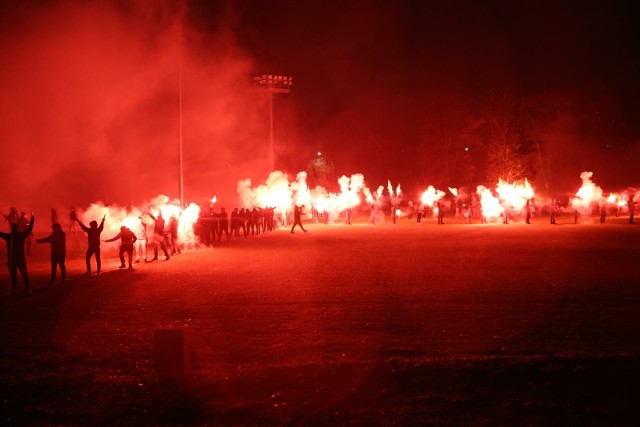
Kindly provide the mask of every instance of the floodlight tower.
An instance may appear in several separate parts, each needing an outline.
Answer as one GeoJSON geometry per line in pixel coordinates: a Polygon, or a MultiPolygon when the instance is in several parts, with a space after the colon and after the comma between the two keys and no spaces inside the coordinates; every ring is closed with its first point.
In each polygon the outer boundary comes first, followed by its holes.
{"type": "Polygon", "coordinates": [[[268,75],[265,74],[254,77],[254,85],[267,89],[269,93],[269,140],[270,162],[270,172],[275,170],[274,151],[274,142],[273,95],[279,93],[289,93],[290,90],[293,83],[293,77],[280,75],[268,75]]]}

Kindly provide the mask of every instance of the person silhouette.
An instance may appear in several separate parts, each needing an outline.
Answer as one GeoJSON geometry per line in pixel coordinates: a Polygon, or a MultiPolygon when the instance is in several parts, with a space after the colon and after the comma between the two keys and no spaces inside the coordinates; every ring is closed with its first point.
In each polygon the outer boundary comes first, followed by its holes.
{"type": "Polygon", "coordinates": [[[25,253],[25,241],[32,232],[34,224],[34,217],[32,213],[29,223],[25,230],[20,231],[17,223],[12,223],[10,233],[0,232],[0,237],[6,241],[7,247],[7,254],[8,260],[7,264],[9,271],[11,288],[10,295],[17,295],[17,271],[20,271],[27,293],[32,293],[29,283],[25,253]]]}
{"type": "Polygon", "coordinates": [[[86,227],[76,216],[74,221],[77,221],[83,231],[87,233],[88,243],[88,247],[85,258],[86,264],[86,274],[87,276],[91,274],[91,269],[90,260],[92,255],[95,255],[97,268],[97,275],[99,275],[101,270],[100,243],[100,235],[103,230],[106,216],[104,215],[99,226],[95,220],[90,222],[90,227],[86,227]]]}
{"type": "Polygon", "coordinates": [[[444,203],[440,200],[439,199],[436,203],[438,212],[437,215],[438,220],[438,224],[444,224],[445,207],[444,203]]]}
{"type": "Polygon", "coordinates": [[[139,263],[142,258],[146,264],[147,260],[146,248],[147,240],[147,236],[146,231],[147,225],[144,220],[145,219],[140,215],[139,220],[134,230],[137,239],[134,243],[136,258],[135,263],[139,263]]]}
{"type": "Polygon", "coordinates": [[[55,208],[51,208],[51,226],[55,225],[54,224],[58,223],[58,216],[57,211],[55,208]]]}
{"type": "Polygon", "coordinates": [[[552,200],[549,206],[550,216],[550,224],[556,224],[556,210],[557,208],[555,199],[552,199],[552,200]]]}
{"type": "Polygon", "coordinates": [[[172,216],[169,221],[169,233],[170,239],[171,255],[181,254],[180,244],[179,239],[179,220],[176,216],[172,216]]]}
{"type": "Polygon", "coordinates": [[[291,230],[292,235],[297,224],[305,233],[309,230],[305,229],[302,224],[301,219],[302,207],[300,206],[295,206],[294,209],[294,223],[291,230]]]}
{"type": "Polygon", "coordinates": [[[18,223],[19,217],[17,210],[15,207],[10,207],[10,211],[9,214],[2,214],[5,219],[6,219],[10,226],[18,223]]]}
{"type": "Polygon", "coordinates": [[[165,221],[162,214],[162,211],[159,211],[157,218],[150,211],[148,214],[150,218],[154,221],[154,234],[153,239],[154,257],[151,261],[158,260],[158,246],[160,246],[165,256],[165,261],[170,259],[165,242],[164,235],[165,221]]]}
{"type": "MultiPolygon", "coordinates": [[[[29,222],[26,217],[26,213],[22,212],[18,220],[17,227],[18,225],[18,232],[22,232],[26,231],[29,226],[29,222]]],[[[31,249],[33,241],[33,234],[31,231],[27,236],[25,240],[25,248],[27,256],[32,256],[31,249]]]]}
{"type": "Polygon", "coordinates": [[[218,216],[219,220],[219,225],[218,242],[220,242],[222,237],[223,232],[226,235],[227,243],[230,239],[229,228],[229,217],[227,212],[225,208],[223,207],[220,212],[218,216]]]}
{"type": "Polygon", "coordinates": [[[103,240],[106,242],[112,242],[120,239],[121,243],[119,251],[119,257],[121,261],[120,269],[125,268],[125,263],[124,254],[126,253],[128,256],[128,269],[132,270],[133,247],[137,239],[136,235],[128,228],[125,226],[121,226],[120,231],[117,235],[110,239],[103,240]]]}
{"type": "Polygon", "coordinates": [[[65,264],[66,252],[66,236],[59,223],[55,222],[52,226],[53,231],[47,238],[36,239],[36,243],[50,243],[51,249],[51,277],[48,283],[55,283],[57,267],[59,264],[62,280],[63,282],[66,281],[66,268],[65,264]]]}
{"type": "Polygon", "coordinates": [[[76,209],[72,206],[70,209],[69,216],[69,234],[73,233],[74,237],[75,236],[77,232],[76,223],[77,216],[75,210],[76,209]]]}

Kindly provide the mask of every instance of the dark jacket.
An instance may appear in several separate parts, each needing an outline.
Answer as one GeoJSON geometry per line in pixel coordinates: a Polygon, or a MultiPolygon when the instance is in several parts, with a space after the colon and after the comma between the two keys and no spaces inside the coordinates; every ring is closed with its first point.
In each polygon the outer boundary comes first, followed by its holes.
{"type": "Polygon", "coordinates": [[[160,215],[156,218],[153,214],[150,213],[148,214],[154,222],[154,235],[162,236],[164,233],[165,222],[164,218],[160,215]]]}
{"type": "Polygon", "coordinates": [[[25,260],[25,255],[24,244],[26,239],[32,232],[34,224],[34,218],[32,215],[29,224],[26,230],[22,231],[18,231],[16,225],[12,225],[12,230],[8,233],[0,232],[0,237],[6,241],[7,247],[8,259],[13,262],[25,260]]]}
{"type": "Polygon", "coordinates": [[[66,255],[66,236],[64,232],[61,228],[54,228],[53,232],[46,238],[36,239],[36,242],[41,243],[50,243],[51,247],[51,256],[61,256],[66,255]]]}
{"type": "Polygon", "coordinates": [[[82,229],[87,233],[88,237],[88,244],[90,248],[99,248],[100,244],[100,235],[103,230],[104,226],[104,217],[100,224],[97,228],[90,228],[85,226],[82,222],[78,221],[82,229]]]}
{"type": "Polygon", "coordinates": [[[137,239],[135,235],[129,228],[123,227],[120,232],[114,237],[110,239],[105,240],[105,242],[112,242],[121,239],[121,244],[124,246],[132,246],[137,239]]]}

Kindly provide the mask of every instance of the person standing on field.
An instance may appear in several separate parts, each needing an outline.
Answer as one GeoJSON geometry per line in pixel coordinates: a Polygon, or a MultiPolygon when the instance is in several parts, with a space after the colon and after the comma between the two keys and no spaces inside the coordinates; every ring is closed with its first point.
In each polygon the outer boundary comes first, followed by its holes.
{"type": "Polygon", "coordinates": [[[88,243],[88,247],[85,258],[86,264],[86,274],[87,276],[91,274],[91,267],[90,262],[91,256],[95,255],[97,267],[97,274],[99,275],[101,271],[100,242],[100,235],[104,228],[104,224],[106,216],[103,216],[102,220],[99,226],[95,220],[90,222],[90,227],[86,227],[74,214],[75,221],[77,221],[83,231],[87,233],[88,243]]]}
{"type": "MultiPolygon", "coordinates": [[[[18,220],[18,231],[23,232],[28,229],[29,225],[29,221],[27,220],[26,213],[22,212],[18,220]]],[[[25,248],[27,256],[32,256],[31,249],[33,241],[33,234],[32,232],[27,235],[25,242],[25,248]]]]}
{"type": "Polygon", "coordinates": [[[435,203],[437,203],[437,208],[438,212],[437,216],[438,220],[438,224],[444,224],[444,212],[445,208],[444,203],[440,200],[439,200],[435,203]]]}
{"type": "Polygon", "coordinates": [[[170,259],[165,242],[164,235],[165,221],[162,215],[162,211],[159,211],[157,218],[152,213],[148,213],[149,217],[154,221],[154,234],[153,238],[154,258],[151,260],[154,261],[158,259],[158,245],[162,249],[165,256],[165,261],[170,259]]]}
{"type": "Polygon", "coordinates": [[[136,258],[135,263],[139,263],[142,258],[146,264],[147,260],[146,248],[147,240],[147,236],[146,231],[147,225],[144,220],[144,219],[141,215],[139,218],[140,221],[135,228],[136,241],[134,242],[136,258]]]}
{"type": "Polygon", "coordinates": [[[170,239],[171,255],[181,254],[180,244],[179,239],[179,221],[176,216],[172,216],[169,221],[169,233],[170,239]]]}
{"type": "Polygon", "coordinates": [[[51,275],[49,283],[55,283],[57,268],[59,266],[61,274],[62,280],[64,283],[66,280],[66,268],[65,264],[66,252],[66,236],[59,223],[55,222],[52,226],[53,231],[47,238],[36,239],[36,243],[50,243],[51,249],[51,275]]]}
{"type": "Polygon", "coordinates": [[[24,231],[20,231],[17,223],[12,223],[10,233],[0,232],[0,238],[6,240],[8,261],[7,264],[10,275],[11,290],[10,295],[17,295],[17,271],[20,270],[27,293],[32,294],[30,287],[25,254],[25,241],[32,232],[34,223],[34,217],[32,213],[27,227],[24,231]]]}
{"type": "Polygon", "coordinates": [[[305,229],[302,224],[301,219],[301,212],[302,208],[299,206],[295,206],[294,209],[294,223],[291,230],[292,235],[297,224],[305,233],[309,230],[305,229]]]}
{"type": "Polygon", "coordinates": [[[132,271],[133,246],[137,239],[134,233],[130,229],[125,226],[121,226],[120,231],[117,235],[110,239],[104,240],[104,242],[112,242],[120,239],[121,243],[119,251],[119,257],[121,261],[120,269],[125,268],[125,263],[124,254],[126,253],[128,256],[128,269],[132,271]]]}

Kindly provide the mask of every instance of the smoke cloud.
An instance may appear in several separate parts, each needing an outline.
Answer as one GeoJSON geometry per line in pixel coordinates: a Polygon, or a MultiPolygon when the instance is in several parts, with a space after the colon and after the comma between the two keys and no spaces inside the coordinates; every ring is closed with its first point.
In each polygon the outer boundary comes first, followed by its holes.
{"type": "Polygon", "coordinates": [[[55,206],[63,219],[70,206],[85,207],[98,200],[123,205],[138,204],[159,194],[179,198],[179,143],[182,130],[185,203],[213,197],[236,203],[235,186],[238,178],[266,174],[265,114],[266,95],[250,85],[252,61],[236,44],[231,31],[223,25],[227,11],[221,11],[218,28],[205,34],[190,27],[190,13],[185,2],[115,2],[106,0],[87,2],[62,1],[42,2],[14,2],[1,6],[0,61],[0,135],[3,141],[0,165],[5,180],[0,190],[2,210],[12,206],[42,214],[55,206]]]}
{"type": "MultiPolygon", "coordinates": [[[[81,210],[100,200],[105,205],[136,206],[160,194],[179,199],[179,142],[183,140],[184,201],[206,205],[217,195],[217,207],[231,208],[245,203],[236,190],[239,179],[261,184],[269,176],[268,93],[252,86],[252,74],[277,73],[294,75],[295,86],[290,94],[274,96],[277,168],[292,177],[320,150],[333,166],[335,178],[358,171],[373,183],[400,182],[407,197],[417,200],[428,184],[473,188],[476,184],[493,185],[484,174],[484,157],[477,130],[492,94],[509,93],[518,99],[540,94],[555,94],[551,118],[536,127],[548,149],[535,154],[537,176],[528,176],[533,186],[552,197],[573,194],[577,172],[592,169],[606,192],[638,185],[637,107],[637,78],[636,45],[613,31],[620,22],[611,15],[596,34],[588,32],[591,16],[604,17],[597,7],[581,12],[565,6],[556,20],[548,21],[546,8],[496,8],[481,4],[460,7],[431,2],[347,2],[337,10],[334,4],[280,1],[274,3],[189,0],[128,1],[8,0],[0,3],[0,165],[4,179],[0,191],[0,211],[7,212],[10,205],[41,217],[55,207],[63,219],[71,205],[81,210]],[[621,48],[600,70],[590,66],[604,58],[613,44],[621,48]],[[594,52],[583,40],[603,40],[594,52]],[[539,30],[547,42],[540,45],[539,30]]],[[[309,175],[309,193],[337,192],[338,182],[325,189],[309,175]]]]}

